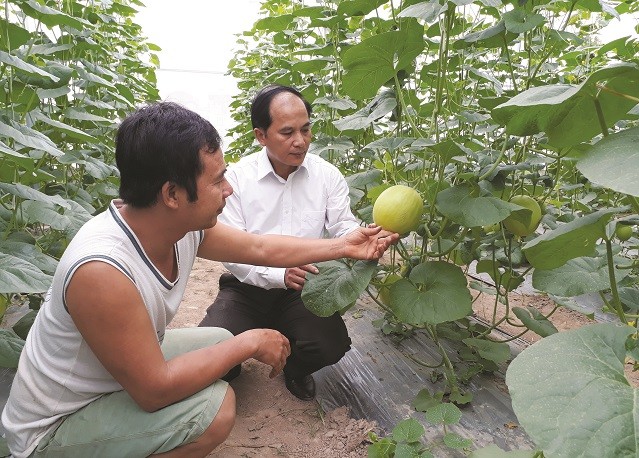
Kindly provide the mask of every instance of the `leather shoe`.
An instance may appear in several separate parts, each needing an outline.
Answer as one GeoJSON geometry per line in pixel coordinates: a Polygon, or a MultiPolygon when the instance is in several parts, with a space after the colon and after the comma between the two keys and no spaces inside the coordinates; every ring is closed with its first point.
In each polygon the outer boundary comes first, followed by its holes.
{"type": "Polygon", "coordinates": [[[285,376],[285,384],[287,388],[293,395],[302,400],[306,401],[313,400],[315,396],[316,391],[315,382],[311,374],[306,376],[294,379],[285,376]]]}

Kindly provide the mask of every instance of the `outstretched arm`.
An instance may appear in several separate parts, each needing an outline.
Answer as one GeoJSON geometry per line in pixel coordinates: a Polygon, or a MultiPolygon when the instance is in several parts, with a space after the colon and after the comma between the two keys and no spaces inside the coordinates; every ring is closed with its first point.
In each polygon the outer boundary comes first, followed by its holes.
{"type": "Polygon", "coordinates": [[[198,250],[198,256],[212,260],[278,267],[289,267],[346,257],[354,259],[370,260],[379,259],[390,245],[398,241],[400,235],[383,230],[379,227],[360,228],[342,237],[334,239],[309,239],[276,235],[253,235],[219,223],[205,231],[204,239],[198,250]]]}

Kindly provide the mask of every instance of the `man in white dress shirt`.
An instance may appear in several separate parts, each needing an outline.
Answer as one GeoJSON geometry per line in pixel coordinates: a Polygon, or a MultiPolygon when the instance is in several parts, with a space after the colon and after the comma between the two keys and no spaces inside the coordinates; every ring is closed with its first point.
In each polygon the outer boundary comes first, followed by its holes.
{"type": "MultiPolygon", "coordinates": [[[[271,84],[258,92],[251,105],[251,119],[254,133],[263,150],[244,158],[230,167],[226,176],[235,191],[227,200],[220,221],[250,233],[292,235],[308,238],[339,237],[357,228],[359,224],[350,209],[349,190],[344,178],[337,168],[318,156],[307,154],[311,139],[311,106],[295,88],[271,84]]],[[[283,269],[224,263],[231,274],[223,274],[220,279],[220,292],[199,326],[223,327],[236,335],[249,329],[266,327],[280,331],[290,340],[291,352],[283,371],[287,388],[298,398],[309,401],[315,397],[315,383],[311,374],[322,367],[336,363],[349,350],[351,341],[339,312],[329,317],[319,317],[307,310],[300,297],[307,272],[318,273],[317,268],[311,264],[283,269]]],[[[236,366],[227,376],[228,381],[240,374],[240,366],[236,366]]]]}

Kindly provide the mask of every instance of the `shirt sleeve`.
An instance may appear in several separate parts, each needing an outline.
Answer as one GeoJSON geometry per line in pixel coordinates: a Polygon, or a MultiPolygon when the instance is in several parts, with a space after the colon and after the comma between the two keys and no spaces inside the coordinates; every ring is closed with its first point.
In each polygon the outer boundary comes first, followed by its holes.
{"type": "MultiPolygon", "coordinates": [[[[239,281],[266,289],[285,288],[284,280],[285,268],[275,268],[234,263],[223,263],[226,269],[236,277],[239,281]]],[[[225,208],[218,218],[220,222],[247,232],[247,228],[241,203],[241,185],[237,177],[231,167],[226,174],[226,178],[234,189],[233,194],[227,198],[225,208]]]]}
{"type": "Polygon", "coordinates": [[[342,236],[350,232],[359,227],[359,223],[351,211],[350,204],[349,189],[345,179],[338,169],[331,168],[327,178],[327,195],[326,218],[325,228],[330,238],[334,238],[342,236]]]}

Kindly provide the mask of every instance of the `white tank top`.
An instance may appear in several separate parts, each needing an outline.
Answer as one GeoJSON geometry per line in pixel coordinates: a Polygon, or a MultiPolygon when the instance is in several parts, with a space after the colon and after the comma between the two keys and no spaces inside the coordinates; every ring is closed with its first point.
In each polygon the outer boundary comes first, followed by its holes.
{"type": "Polygon", "coordinates": [[[136,236],[120,215],[114,200],[105,212],[98,215],[85,224],[75,236],[65,251],[56,270],[51,287],[28,335],[6,405],[1,418],[10,450],[15,458],[27,457],[35,448],[42,437],[58,425],[64,417],[76,411],[106,393],[122,390],[121,386],[101,364],[82,337],[66,309],[65,294],[71,278],[78,267],[89,261],[100,261],[108,263],[121,271],[135,284],[143,299],[158,337],[158,341],[162,342],[167,325],[174,316],[180,303],[203,235],[202,231],[189,233],[175,245],[178,268],[178,276],[174,282],[167,280],[150,261],[136,236]]]}

